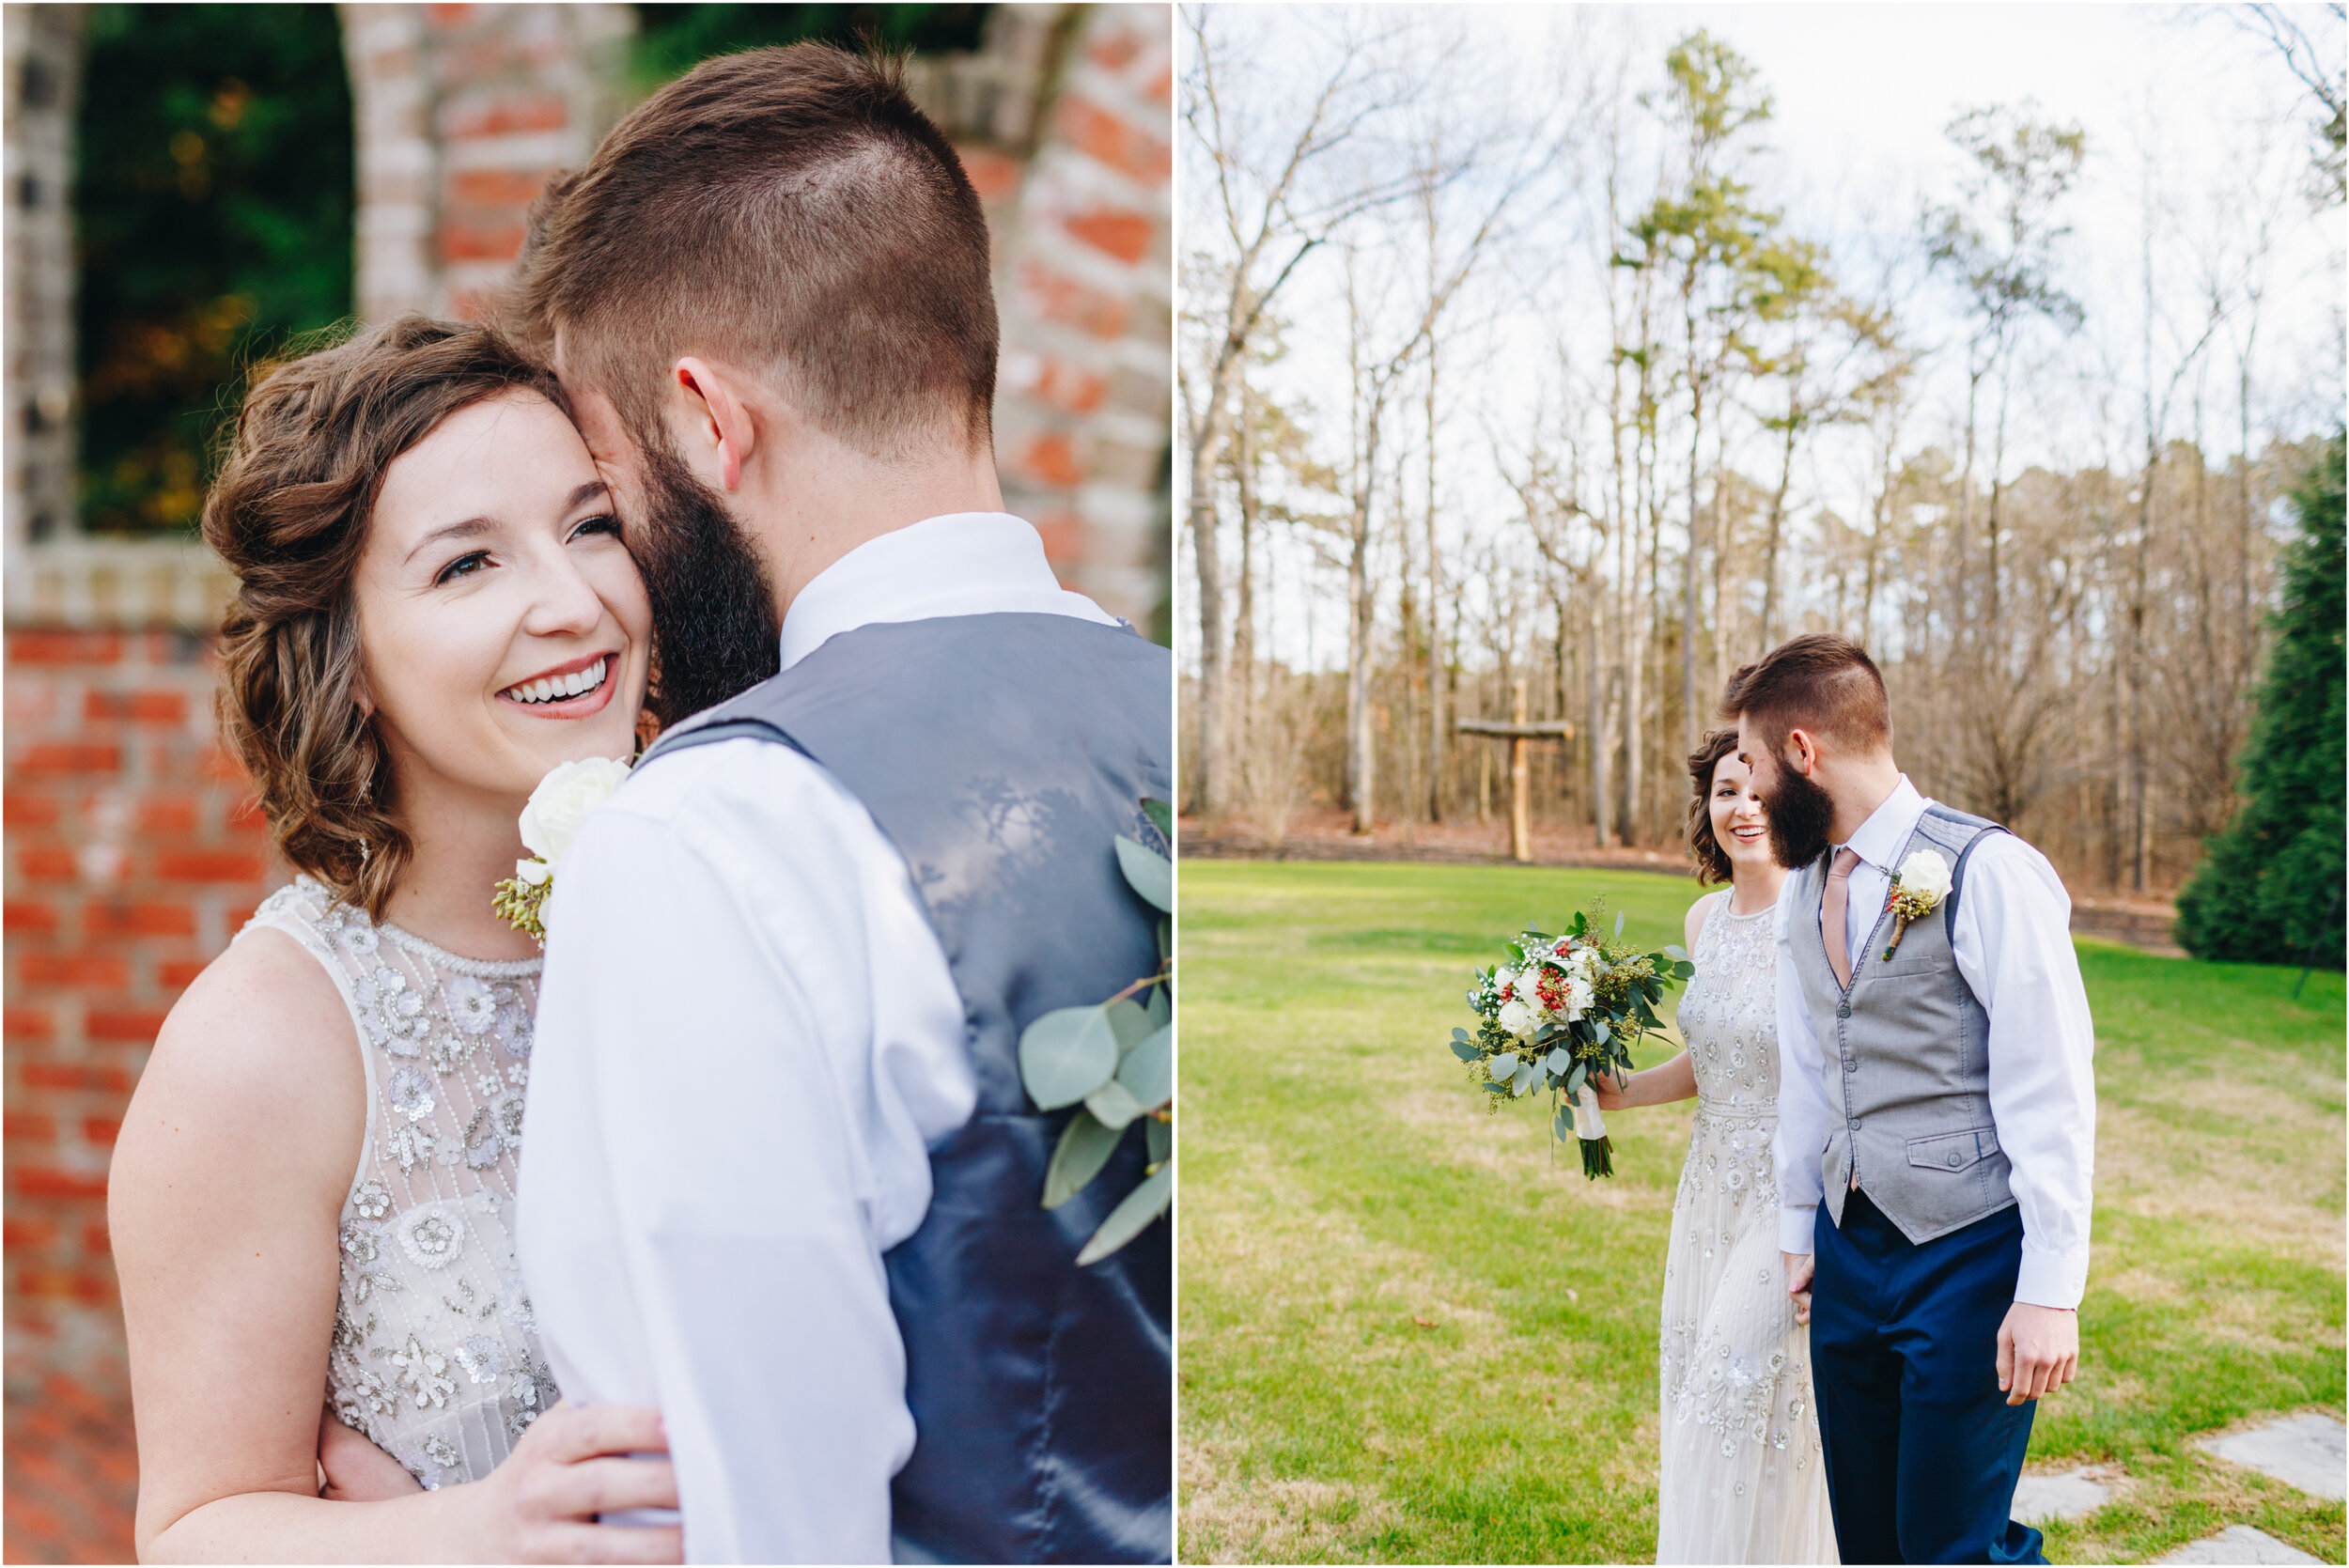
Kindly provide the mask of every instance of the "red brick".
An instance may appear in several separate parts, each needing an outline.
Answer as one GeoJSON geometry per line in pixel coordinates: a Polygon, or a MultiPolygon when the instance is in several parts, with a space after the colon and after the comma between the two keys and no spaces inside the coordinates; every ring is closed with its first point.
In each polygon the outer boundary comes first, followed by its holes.
{"type": "Polygon", "coordinates": [[[1056,564],[1072,564],[1083,558],[1083,520],[1073,513],[1058,513],[1038,518],[1034,524],[1043,539],[1049,562],[1056,564]]]}
{"type": "Polygon", "coordinates": [[[197,928],[194,908],[184,904],[158,903],[91,903],[85,907],[83,917],[86,935],[92,937],[194,936],[197,928]]]}
{"type": "Polygon", "coordinates": [[[27,773],[118,773],[121,764],[121,748],[111,744],[55,742],[30,747],[17,762],[17,771],[27,773]]]}
{"type": "Polygon", "coordinates": [[[443,222],[440,235],[440,254],[444,264],[470,261],[506,262],[520,255],[525,230],[520,222],[471,223],[456,219],[443,222]]]}
{"type": "Polygon", "coordinates": [[[119,990],[129,986],[129,969],[123,957],[107,954],[33,954],[21,955],[18,969],[19,980],[24,984],[119,990]]]}
{"type": "Polygon", "coordinates": [[[998,201],[1009,197],[1018,191],[1025,167],[1019,160],[991,149],[967,147],[956,148],[966,174],[983,202],[998,201]]]}
{"type": "Polygon", "coordinates": [[[62,665],[116,663],[121,658],[121,638],[117,633],[90,633],[58,630],[25,630],[8,633],[8,657],[12,663],[62,665]]]}
{"type": "Polygon", "coordinates": [[[522,132],[538,132],[563,129],[568,122],[568,105],[559,93],[506,92],[457,107],[445,116],[445,134],[449,140],[474,140],[522,132]]]}
{"type": "Polygon", "coordinates": [[[58,915],[54,906],[41,902],[10,899],[0,907],[0,928],[10,934],[19,936],[53,933],[58,928],[58,915]]]}
{"type": "Polygon", "coordinates": [[[133,1075],[122,1067],[103,1064],[81,1063],[26,1062],[20,1068],[21,1079],[28,1089],[54,1089],[108,1093],[121,1094],[129,1094],[134,1085],[133,1075]]]}
{"type": "Polygon", "coordinates": [[[0,1119],[0,1128],[9,1141],[54,1143],[56,1136],[56,1125],[54,1116],[35,1112],[11,1110],[0,1119]]]}
{"type": "Polygon", "coordinates": [[[158,875],[164,880],[179,882],[257,882],[266,875],[266,859],[257,854],[212,851],[164,852],[157,857],[158,875]]]}
{"type": "Polygon", "coordinates": [[[1113,72],[1121,70],[1138,55],[1142,47],[1140,39],[1132,33],[1120,33],[1106,37],[1096,38],[1085,47],[1088,57],[1104,70],[1113,72]]]}
{"type": "Polygon", "coordinates": [[[208,965],[202,960],[164,960],[158,965],[158,983],[167,990],[177,992],[193,984],[208,965]]]}
{"type": "MultiPolygon", "coordinates": [[[[4,1027],[6,1038],[12,1041],[45,1041],[54,1037],[54,1017],[47,1009],[8,1006],[0,1010],[0,1027],[4,1027]]],[[[28,1063],[23,1069],[27,1086],[39,1086],[32,1076],[41,1064],[28,1063]]]]}
{"type": "Polygon", "coordinates": [[[91,722],[120,721],[179,724],[186,722],[189,706],[187,692],[163,690],[117,691],[92,690],[85,694],[85,717],[91,722]]]}
{"type": "Polygon", "coordinates": [[[1130,212],[1102,210],[1071,218],[1066,225],[1074,237],[1129,265],[1141,262],[1148,248],[1153,227],[1148,218],[1130,212]]]}
{"type": "Polygon", "coordinates": [[[85,1141],[92,1144],[111,1147],[117,1139],[121,1123],[119,1118],[99,1117],[85,1117],[82,1123],[82,1133],[85,1141]]]}
{"type": "Polygon", "coordinates": [[[1103,163],[1154,185],[1171,176],[1171,145],[1079,95],[1071,94],[1063,98],[1054,128],[1068,142],[1103,163]]]}
{"type": "Polygon", "coordinates": [[[1023,271],[1022,283],[1039,314],[1049,319],[1068,324],[1099,338],[1114,339],[1123,335],[1130,318],[1129,302],[1093,288],[1040,264],[1031,261],[1023,271]]]}
{"type": "Polygon", "coordinates": [[[12,1253],[47,1249],[54,1243],[57,1235],[57,1225],[50,1221],[9,1218],[0,1224],[0,1244],[12,1253]]]}
{"type": "Polygon", "coordinates": [[[59,818],[60,811],[58,800],[47,794],[21,789],[10,789],[0,800],[0,820],[9,829],[54,827],[59,818]]]}
{"type": "Polygon", "coordinates": [[[498,208],[527,209],[546,184],[544,174],[500,170],[471,170],[453,173],[447,181],[447,195],[450,202],[498,208]]]}
{"type": "Polygon", "coordinates": [[[213,746],[207,750],[198,765],[198,771],[204,777],[220,781],[250,785],[250,781],[241,761],[232,753],[223,747],[213,746]]]}
{"type": "Polygon", "coordinates": [[[107,1225],[102,1221],[94,1221],[85,1226],[82,1240],[85,1252],[93,1257],[106,1257],[111,1253],[110,1234],[107,1225]]]}
{"type": "Polygon", "coordinates": [[[1072,489],[1083,482],[1084,471],[1078,462],[1069,437],[1056,432],[1042,436],[1031,442],[1020,455],[1015,467],[1051,485],[1072,489]]]}
{"type": "Polygon", "coordinates": [[[79,874],[72,851],[57,847],[22,849],[19,855],[19,870],[28,879],[38,881],[73,881],[79,874]]]}
{"type": "Polygon", "coordinates": [[[225,911],[225,927],[232,936],[242,929],[255,913],[255,906],[231,907],[225,911]]]}
{"type": "Polygon", "coordinates": [[[85,1173],[46,1167],[20,1167],[12,1172],[12,1188],[18,1196],[26,1198],[102,1199],[106,1196],[106,1178],[103,1172],[85,1173]]]}
{"type": "Polygon", "coordinates": [[[159,1032],[165,1017],[163,1013],[147,1010],[122,1010],[118,1011],[93,1011],[85,1016],[85,1033],[90,1040],[99,1041],[151,1042],[159,1032]]]}
{"type": "Polygon", "coordinates": [[[1173,101],[1174,81],[1171,63],[1159,71],[1146,91],[1146,96],[1154,102],[1171,106],[1173,101]]]}
{"type": "Polygon", "coordinates": [[[194,831],[198,811],[197,801],[192,797],[164,796],[148,798],[141,802],[137,814],[137,828],[144,833],[183,833],[194,831]]]}

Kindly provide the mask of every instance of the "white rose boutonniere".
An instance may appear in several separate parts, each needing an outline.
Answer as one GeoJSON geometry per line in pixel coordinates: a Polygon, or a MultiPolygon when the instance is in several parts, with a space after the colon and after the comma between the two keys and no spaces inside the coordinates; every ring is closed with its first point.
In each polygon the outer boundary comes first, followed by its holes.
{"type": "Polygon", "coordinates": [[[552,890],[552,872],[570,847],[583,821],[627,778],[630,763],[625,759],[589,758],[559,765],[548,773],[534,790],[519,820],[520,836],[534,857],[517,862],[515,877],[497,883],[492,911],[543,942],[546,902],[552,890]]]}
{"type": "Polygon", "coordinates": [[[1888,903],[1895,917],[1893,930],[1879,961],[1889,961],[1896,951],[1907,924],[1930,912],[1943,901],[1952,887],[1952,867],[1938,852],[1928,848],[1912,853],[1903,863],[1893,882],[1888,903]]]}

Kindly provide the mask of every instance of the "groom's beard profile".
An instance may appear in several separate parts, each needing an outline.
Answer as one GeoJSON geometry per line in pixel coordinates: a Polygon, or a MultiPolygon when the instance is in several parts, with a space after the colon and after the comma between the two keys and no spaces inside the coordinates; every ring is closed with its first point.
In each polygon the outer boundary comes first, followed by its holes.
{"type": "Polygon", "coordinates": [[[1786,767],[1781,758],[1776,772],[1776,786],[1763,797],[1773,857],[1783,869],[1798,869],[1818,859],[1828,847],[1835,806],[1830,795],[1812,779],[1786,767]]]}
{"type": "Polygon", "coordinates": [[[780,664],[779,631],[765,574],[753,546],[718,495],[703,486],[675,454],[658,446],[644,446],[647,518],[629,539],[646,587],[653,620],[657,674],[646,702],[664,728],[748,690],[775,674],[780,664]]]}

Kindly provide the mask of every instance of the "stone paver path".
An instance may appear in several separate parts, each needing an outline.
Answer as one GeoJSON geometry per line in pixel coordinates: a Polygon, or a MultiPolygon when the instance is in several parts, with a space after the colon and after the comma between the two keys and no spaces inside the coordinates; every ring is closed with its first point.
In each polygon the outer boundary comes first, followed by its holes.
{"type": "Polygon", "coordinates": [[[2322,1561],[2254,1528],[2237,1524],[2210,1538],[2193,1543],[2155,1561],[2157,1565],[2177,1564],[2309,1564],[2322,1561]]]}
{"type": "Polygon", "coordinates": [[[2111,1500],[2112,1491],[2094,1473],[2081,1467],[2057,1474],[2026,1474],[2019,1478],[2010,1511],[2013,1518],[2034,1526],[2050,1520],[2084,1517],[2111,1500]]]}
{"type": "Polygon", "coordinates": [[[2226,1460],[2256,1470],[2314,1497],[2339,1501],[2344,1498],[2344,1478],[2349,1475],[2349,1435],[2341,1421],[2326,1414],[2310,1414],[2275,1421],[2262,1427],[2223,1437],[2203,1440],[2200,1446],[2226,1460]]]}

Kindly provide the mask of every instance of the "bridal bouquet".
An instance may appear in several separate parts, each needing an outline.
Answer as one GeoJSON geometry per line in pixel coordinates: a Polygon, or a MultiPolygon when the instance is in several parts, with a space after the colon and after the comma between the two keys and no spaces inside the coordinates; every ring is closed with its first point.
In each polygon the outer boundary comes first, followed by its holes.
{"type": "Polygon", "coordinates": [[[1546,1085],[1553,1095],[1552,1135],[1558,1140],[1579,1139],[1586,1177],[1612,1176],[1611,1145],[1595,1098],[1582,1094],[1595,1075],[1627,1073],[1635,1042],[1664,1028],[1654,1010],[1667,986],[1691,978],[1695,968],[1678,945],[1645,954],[1622,944],[1623,917],[1618,913],[1611,940],[1600,938],[1597,921],[1579,911],[1563,935],[1554,937],[1530,929],[1507,946],[1508,958],[1488,970],[1480,970],[1466,1000],[1481,1019],[1473,1035],[1466,1029],[1454,1029],[1450,1048],[1491,1094],[1490,1108],[1546,1085]]]}
{"type": "Polygon", "coordinates": [[[494,885],[493,912],[541,942],[545,939],[544,913],[556,865],[569,847],[586,815],[602,803],[627,777],[630,764],[627,759],[591,758],[557,765],[535,788],[519,820],[520,836],[533,857],[517,862],[516,876],[494,885]]]}

